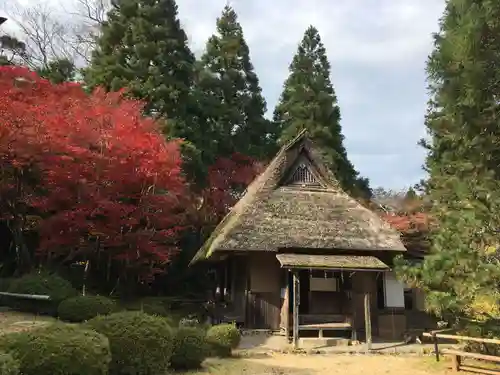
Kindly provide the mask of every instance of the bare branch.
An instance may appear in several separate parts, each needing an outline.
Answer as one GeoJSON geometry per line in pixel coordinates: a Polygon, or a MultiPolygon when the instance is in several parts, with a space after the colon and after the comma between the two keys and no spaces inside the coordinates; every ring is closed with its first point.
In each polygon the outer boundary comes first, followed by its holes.
{"type": "Polygon", "coordinates": [[[26,63],[32,68],[46,67],[51,60],[64,58],[72,60],[73,57],[65,42],[70,33],[70,30],[47,4],[37,4],[31,7],[23,7],[14,2],[9,16],[17,25],[20,29],[23,35],[23,40],[26,46],[26,63]]]}
{"type": "Polygon", "coordinates": [[[26,45],[26,63],[32,68],[45,68],[50,61],[57,59],[67,59],[74,62],[76,66],[84,65],[90,61],[91,52],[95,47],[97,38],[100,32],[100,27],[106,18],[107,12],[111,7],[109,0],[74,0],[69,3],[61,0],[60,7],[56,8],[48,3],[39,3],[35,5],[25,6],[20,5],[16,0],[10,0],[9,9],[9,18],[18,25],[23,35],[22,39],[26,45]]]}
{"type": "Polygon", "coordinates": [[[100,28],[106,19],[106,15],[110,8],[109,0],[75,0],[74,11],[68,11],[67,13],[72,15],[75,19],[73,27],[73,38],[70,43],[74,52],[82,58],[88,63],[90,60],[92,50],[94,50],[96,46],[96,40],[100,32],[100,28]]]}

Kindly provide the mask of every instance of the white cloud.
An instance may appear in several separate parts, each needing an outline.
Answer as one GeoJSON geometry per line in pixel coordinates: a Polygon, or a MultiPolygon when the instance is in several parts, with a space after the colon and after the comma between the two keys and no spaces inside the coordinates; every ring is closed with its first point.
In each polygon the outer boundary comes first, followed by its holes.
{"type": "MultiPolygon", "coordinates": [[[[444,7],[443,0],[377,0],[314,0],[310,1],[298,0],[241,0],[230,2],[238,12],[248,42],[251,47],[271,53],[285,49],[294,49],[307,26],[312,24],[318,28],[327,47],[332,61],[363,62],[382,64],[393,64],[408,61],[428,51],[431,41],[431,32],[436,30],[437,21],[444,7]]],[[[226,2],[219,0],[205,1],[201,7],[198,0],[178,0],[181,18],[186,26],[196,50],[202,49],[208,35],[215,30],[215,19],[220,13],[226,2]]]]}
{"type": "MultiPolygon", "coordinates": [[[[356,167],[376,185],[381,184],[389,188],[397,188],[415,183],[424,175],[420,168],[425,153],[415,145],[424,133],[423,121],[427,99],[424,69],[425,60],[432,47],[432,32],[438,31],[438,20],[443,11],[445,0],[233,0],[229,2],[237,12],[251,51],[252,60],[259,75],[269,109],[272,109],[280,94],[283,81],[288,74],[287,69],[305,29],[311,24],[318,28],[332,64],[332,78],[341,108],[343,129],[349,154],[356,167]]],[[[188,33],[193,50],[199,54],[204,48],[207,39],[215,30],[215,22],[228,0],[177,0],[181,21],[188,33]]],[[[68,3],[75,0],[48,0],[55,4],[68,3]]],[[[26,4],[35,4],[39,0],[20,0],[26,4]]]]}

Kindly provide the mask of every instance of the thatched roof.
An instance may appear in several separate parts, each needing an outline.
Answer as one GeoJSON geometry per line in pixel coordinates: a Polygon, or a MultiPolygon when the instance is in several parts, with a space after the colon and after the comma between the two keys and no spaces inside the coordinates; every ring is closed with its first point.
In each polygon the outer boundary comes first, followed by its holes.
{"type": "Polygon", "coordinates": [[[315,148],[304,130],[292,141],[281,149],[262,174],[253,181],[242,198],[216,228],[212,235],[194,257],[193,262],[211,257],[214,253],[230,251],[277,251],[281,249],[324,249],[396,251],[402,252],[406,250],[401,241],[399,233],[393,229],[376,214],[366,208],[343,192],[333,174],[324,166],[321,155],[315,148]],[[299,165],[306,165],[315,180],[313,184],[304,185],[287,183],[299,165]]]}

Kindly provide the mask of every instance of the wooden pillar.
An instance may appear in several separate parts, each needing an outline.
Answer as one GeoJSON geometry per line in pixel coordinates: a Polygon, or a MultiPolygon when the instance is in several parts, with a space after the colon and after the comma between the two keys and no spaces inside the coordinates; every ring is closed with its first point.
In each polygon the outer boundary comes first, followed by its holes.
{"type": "Polygon", "coordinates": [[[364,297],[364,305],[365,325],[366,339],[367,351],[371,351],[372,347],[371,316],[370,310],[371,304],[370,298],[370,294],[369,292],[365,292],[364,297]]]}
{"type": "Polygon", "coordinates": [[[249,299],[250,299],[251,277],[251,264],[248,258],[244,259],[246,267],[245,268],[245,286],[244,309],[244,324],[245,328],[250,328],[251,326],[250,318],[251,316],[249,299]]]}
{"type": "Polygon", "coordinates": [[[452,354],[452,368],[453,372],[458,372],[460,371],[461,359],[459,355],[454,354],[453,356],[452,354]]]}
{"type": "Polygon", "coordinates": [[[286,270],[285,273],[285,278],[286,284],[285,288],[286,292],[284,300],[284,307],[285,311],[284,318],[285,332],[286,342],[289,343],[290,333],[290,313],[291,295],[291,291],[289,283],[290,277],[290,270],[286,270]]]}
{"type": "Polygon", "coordinates": [[[294,349],[297,349],[299,345],[299,316],[300,294],[300,287],[298,273],[297,271],[293,271],[293,316],[292,320],[293,328],[293,343],[294,349]]]}

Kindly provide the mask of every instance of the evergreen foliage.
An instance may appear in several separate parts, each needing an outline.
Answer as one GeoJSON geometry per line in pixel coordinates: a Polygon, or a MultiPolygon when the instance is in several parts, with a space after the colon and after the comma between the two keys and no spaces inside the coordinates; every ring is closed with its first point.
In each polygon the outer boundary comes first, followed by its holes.
{"type": "Polygon", "coordinates": [[[231,324],[219,324],[212,327],[208,329],[206,337],[207,342],[211,355],[219,357],[230,357],[232,354],[232,350],[237,348],[241,340],[241,334],[235,325],[231,324]]]}
{"type": "Polygon", "coordinates": [[[55,84],[61,84],[59,83],[74,81],[77,73],[77,70],[73,61],[64,58],[51,61],[45,66],[37,70],[38,74],[42,77],[47,79],[55,84]]]}
{"type": "Polygon", "coordinates": [[[173,352],[171,360],[171,368],[178,370],[187,370],[200,368],[202,363],[206,357],[208,353],[206,346],[205,337],[206,333],[203,329],[195,327],[180,327],[175,330],[173,346],[173,352]]]}
{"type": "Polygon", "coordinates": [[[326,161],[345,190],[357,197],[370,198],[371,194],[367,179],[360,178],[352,163],[348,160],[340,123],[341,117],[336,95],[330,79],[330,64],[328,60],[326,51],[317,29],[311,25],[306,31],[289,68],[290,74],[285,82],[281,98],[274,112],[274,120],[281,133],[279,144],[285,144],[294,138],[302,129],[306,128],[311,138],[323,149],[326,161]]]}
{"type": "MultiPolygon", "coordinates": [[[[100,334],[74,326],[59,324],[54,325],[29,331],[5,334],[0,337],[0,347],[5,351],[11,354],[19,364],[21,374],[26,375],[107,375],[111,356],[108,338],[100,334]]],[[[13,372],[3,372],[2,374],[13,374],[13,372]]]]}
{"type": "Polygon", "coordinates": [[[127,311],[104,316],[99,316],[89,321],[86,325],[109,338],[112,357],[110,365],[110,374],[117,375],[156,374],[164,374],[168,369],[173,348],[173,333],[166,319],[140,312],[131,312],[127,311]]]}
{"type": "Polygon", "coordinates": [[[119,6],[115,6],[109,11],[107,20],[102,26],[101,34],[97,41],[97,48],[94,52],[91,64],[85,72],[85,81],[89,87],[103,86],[111,92],[124,88],[128,89],[133,97],[145,100],[147,104],[145,109],[146,113],[157,114],[167,118],[169,128],[174,128],[179,121],[184,122],[188,117],[189,99],[194,77],[194,56],[188,46],[187,36],[179,22],[177,6],[174,0],[120,0],[119,6]]]}
{"type": "Polygon", "coordinates": [[[266,110],[266,103],[261,91],[258,78],[250,59],[249,48],[244,38],[242,27],[238,21],[236,11],[227,5],[217,20],[217,32],[210,37],[207,43],[205,52],[201,58],[199,70],[198,89],[199,101],[205,126],[200,135],[201,139],[194,144],[199,144],[209,138],[212,143],[212,149],[206,154],[212,156],[212,162],[217,157],[228,157],[237,152],[251,157],[258,160],[265,160],[270,158],[276,150],[276,133],[271,122],[264,117],[266,110]]]}
{"type": "Polygon", "coordinates": [[[68,322],[73,322],[77,323],[86,321],[100,315],[107,315],[117,311],[117,305],[112,299],[102,296],[97,296],[88,295],[84,296],[79,296],[66,299],[59,304],[58,311],[58,316],[60,320],[68,322]]]}
{"type": "Polygon", "coordinates": [[[429,59],[427,68],[432,96],[426,121],[426,125],[430,138],[424,145],[428,151],[426,167],[430,177],[425,186],[432,206],[431,214],[436,223],[431,234],[432,252],[418,268],[403,268],[401,273],[413,280],[428,292],[427,304],[429,309],[441,316],[463,323],[472,320],[485,322],[500,318],[498,285],[500,280],[498,228],[500,228],[500,136],[499,117],[500,72],[498,68],[500,52],[500,3],[492,1],[458,0],[449,0],[440,23],[440,31],[435,37],[435,48],[429,59]]]}

